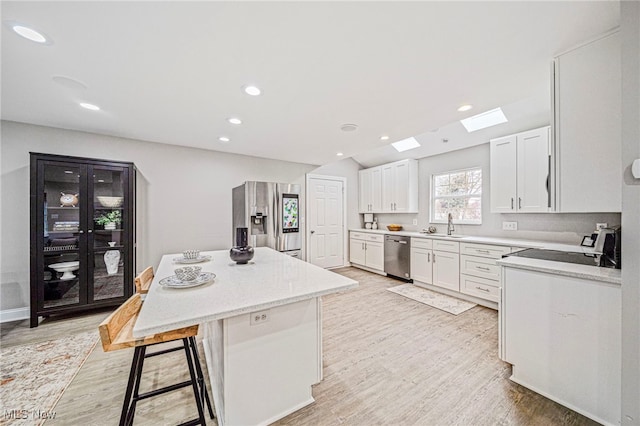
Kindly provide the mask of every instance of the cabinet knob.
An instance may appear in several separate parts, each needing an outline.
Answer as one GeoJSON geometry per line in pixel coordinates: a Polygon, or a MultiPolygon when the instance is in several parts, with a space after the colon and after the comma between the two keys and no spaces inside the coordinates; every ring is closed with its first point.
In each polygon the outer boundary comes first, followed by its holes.
{"type": "Polygon", "coordinates": [[[511,210],[515,209],[514,208],[514,199],[512,196],[511,201],[511,210]]]}
{"type": "Polygon", "coordinates": [[[94,231],[90,229],[91,230],[86,231],[89,233],[92,233],[94,231]]]}
{"type": "Polygon", "coordinates": [[[83,230],[79,230],[78,232],[79,234],[83,234],[85,232],[83,230]]]}
{"type": "Polygon", "coordinates": [[[310,233],[313,234],[316,232],[313,230],[311,230],[310,233]]]}
{"type": "Polygon", "coordinates": [[[521,197],[518,197],[518,208],[520,209],[522,208],[522,204],[521,201],[522,201],[521,197]]]}

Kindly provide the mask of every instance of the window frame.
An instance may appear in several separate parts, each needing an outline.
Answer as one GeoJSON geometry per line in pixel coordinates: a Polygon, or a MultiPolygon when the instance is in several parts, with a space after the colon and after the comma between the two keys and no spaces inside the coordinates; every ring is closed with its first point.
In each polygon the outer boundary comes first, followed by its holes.
{"type": "Polygon", "coordinates": [[[477,198],[479,195],[480,201],[480,216],[479,220],[463,220],[453,219],[451,223],[462,225],[482,225],[482,191],[484,183],[483,176],[483,168],[480,166],[475,166],[466,168],[440,172],[431,174],[430,179],[430,195],[429,202],[430,204],[429,209],[430,213],[429,222],[437,224],[446,224],[448,220],[440,219],[435,219],[435,213],[436,199],[447,198],[462,198],[466,199],[471,198],[477,198]],[[465,173],[471,171],[479,171],[482,182],[480,189],[480,194],[452,196],[436,196],[435,185],[436,176],[452,175],[458,173],[465,172],[465,173]]]}

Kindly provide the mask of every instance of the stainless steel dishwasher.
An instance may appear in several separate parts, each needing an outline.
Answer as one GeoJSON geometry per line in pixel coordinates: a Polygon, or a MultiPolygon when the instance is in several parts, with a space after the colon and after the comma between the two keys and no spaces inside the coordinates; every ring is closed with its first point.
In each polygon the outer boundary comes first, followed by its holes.
{"type": "Polygon", "coordinates": [[[410,280],[410,253],[411,237],[403,236],[385,235],[384,254],[384,271],[389,275],[407,280],[410,280]]]}

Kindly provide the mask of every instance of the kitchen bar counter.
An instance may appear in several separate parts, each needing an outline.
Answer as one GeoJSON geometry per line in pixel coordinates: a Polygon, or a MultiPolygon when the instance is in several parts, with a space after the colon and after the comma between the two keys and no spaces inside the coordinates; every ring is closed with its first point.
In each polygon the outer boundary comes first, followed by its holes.
{"type": "Polygon", "coordinates": [[[212,256],[212,260],[197,264],[203,271],[216,273],[216,278],[213,282],[190,288],[179,289],[162,287],[158,281],[173,274],[173,270],[180,266],[172,261],[181,254],[164,255],[133,330],[134,336],[151,334],[200,323],[218,425],[254,425],[271,423],[313,402],[311,386],[322,379],[322,309],[321,296],[353,288],[359,285],[356,281],[278,252],[268,248],[256,248],[254,259],[247,265],[237,265],[231,261],[227,250],[200,253],[212,256]]]}
{"type": "Polygon", "coordinates": [[[621,285],[621,270],[617,269],[586,265],[537,259],[510,256],[497,261],[497,264],[501,266],[533,271],[550,273],[556,275],[572,277],[595,281],[604,282],[621,285]]]}

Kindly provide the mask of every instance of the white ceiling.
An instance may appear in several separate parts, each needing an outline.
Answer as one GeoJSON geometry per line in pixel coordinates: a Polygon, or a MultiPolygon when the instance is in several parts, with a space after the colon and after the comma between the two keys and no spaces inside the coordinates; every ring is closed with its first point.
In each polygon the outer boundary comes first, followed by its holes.
{"type": "Polygon", "coordinates": [[[165,143],[313,164],[325,164],[336,160],[337,151],[368,166],[409,156],[420,157],[487,141],[491,137],[548,123],[549,61],[556,54],[619,25],[618,1],[558,2],[361,2],[47,2],[1,1],[2,20],[20,22],[47,34],[54,43],[43,46],[18,37],[5,23],[2,29],[2,119],[165,143]],[[468,136],[457,120],[502,105],[511,123],[468,136]],[[385,144],[415,135],[427,147],[397,155],[385,144]],[[87,88],[69,86],[53,81],[52,76],[66,76],[82,82],[87,88]],[[247,96],[240,88],[254,83],[264,91],[260,97],[247,96]],[[79,108],[78,102],[90,102],[103,108],[98,113],[79,108]],[[342,132],[339,127],[347,122],[359,125],[356,132],[342,132]],[[245,123],[234,127],[225,121],[230,116],[239,116],[245,123]],[[473,110],[461,114],[455,110],[463,103],[474,104],[473,110]],[[221,134],[233,139],[225,144],[218,141],[221,134]],[[388,142],[378,140],[383,133],[391,136],[388,142]]]}

